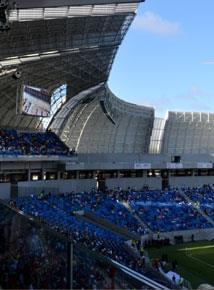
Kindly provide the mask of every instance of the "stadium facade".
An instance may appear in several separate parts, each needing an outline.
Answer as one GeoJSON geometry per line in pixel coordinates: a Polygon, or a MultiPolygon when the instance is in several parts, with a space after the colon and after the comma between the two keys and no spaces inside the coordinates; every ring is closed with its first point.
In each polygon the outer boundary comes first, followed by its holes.
{"type": "Polygon", "coordinates": [[[118,287],[126,289],[181,289],[180,280],[178,284],[145,263],[143,243],[147,241],[156,242],[158,246],[169,242],[213,239],[213,208],[209,206],[213,199],[214,186],[206,186],[192,191],[160,190],[175,187],[200,186],[204,184],[214,184],[214,114],[205,113],[169,112],[166,119],[155,118],[155,108],[127,103],[113,94],[107,84],[114,58],[135,16],[139,0],[33,0],[0,0],[0,188],[0,253],[1,257],[0,274],[0,288],[27,289],[82,289],[90,285],[89,289],[100,289],[95,284],[99,281],[107,289],[118,287]],[[134,242],[135,250],[130,250],[134,242]]]}
{"type": "Polygon", "coordinates": [[[135,16],[138,4],[137,0],[74,1],[68,0],[30,1],[18,0],[15,4],[10,1],[3,1],[2,5],[0,60],[0,127],[25,132],[41,132],[46,129],[55,133],[72,151],[78,153],[65,158],[43,154],[39,156],[8,154],[1,154],[1,186],[5,195],[9,195],[12,181],[16,192],[23,192],[23,187],[40,188],[50,188],[60,191],[69,189],[89,189],[96,186],[121,187],[135,186],[139,188],[146,185],[156,188],[207,183],[214,183],[213,157],[214,149],[213,143],[214,115],[207,113],[195,113],[169,112],[167,119],[155,118],[154,108],[127,103],[116,97],[109,89],[107,83],[109,75],[115,56],[124,37],[135,16]],[[52,106],[56,107],[49,118],[44,118],[20,113],[22,98],[21,94],[23,85],[44,89],[52,95],[52,106]],[[62,92],[63,98],[59,89],[64,86],[67,90],[62,92]]]}

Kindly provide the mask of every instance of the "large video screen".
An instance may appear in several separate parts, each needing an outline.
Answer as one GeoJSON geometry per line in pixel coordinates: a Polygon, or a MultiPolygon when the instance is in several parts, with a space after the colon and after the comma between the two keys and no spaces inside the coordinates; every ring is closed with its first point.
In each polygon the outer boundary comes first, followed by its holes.
{"type": "Polygon", "coordinates": [[[41,117],[48,117],[50,116],[51,104],[51,96],[47,90],[30,86],[24,84],[23,89],[22,98],[21,113],[23,114],[41,117]]]}

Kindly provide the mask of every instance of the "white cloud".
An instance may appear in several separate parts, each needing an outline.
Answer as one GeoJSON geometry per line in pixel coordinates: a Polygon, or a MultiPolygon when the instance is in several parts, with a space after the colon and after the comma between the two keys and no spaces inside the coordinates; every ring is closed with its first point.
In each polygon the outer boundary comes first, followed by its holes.
{"type": "Polygon", "coordinates": [[[145,12],[142,16],[137,16],[134,21],[133,26],[133,27],[145,32],[151,33],[159,36],[168,37],[172,37],[177,36],[181,34],[181,27],[179,23],[177,22],[172,22],[168,20],[164,19],[159,15],[148,11],[149,12],[145,12]]]}
{"type": "Polygon", "coordinates": [[[192,112],[214,112],[214,92],[205,91],[197,85],[193,85],[185,92],[179,94],[175,93],[174,95],[170,96],[156,96],[149,98],[143,96],[140,105],[151,106],[155,108],[155,113],[156,117],[160,117],[164,118],[168,109],[168,111],[192,112]]]}
{"type": "Polygon", "coordinates": [[[181,109],[183,111],[190,111],[195,112],[193,111],[200,112],[213,112],[214,102],[212,101],[214,96],[213,92],[211,92],[205,91],[198,86],[197,85],[193,85],[186,93],[182,94],[179,96],[177,96],[177,100],[179,98],[181,109]]]}
{"type": "Polygon", "coordinates": [[[214,59],[209,59],[204,61],[203,60],[202,64],[211,65],[213,65],[214,63],[214,59]]]}
{"type": "Polygon", "coordinates": [[[182,95],[181,98],[183,98],[185,101],[185,99],[189,101],[193,101],[193,102],[203,97],[204,93],[201,88],[195,85],[192,85],[186,94],[182,95]]]}

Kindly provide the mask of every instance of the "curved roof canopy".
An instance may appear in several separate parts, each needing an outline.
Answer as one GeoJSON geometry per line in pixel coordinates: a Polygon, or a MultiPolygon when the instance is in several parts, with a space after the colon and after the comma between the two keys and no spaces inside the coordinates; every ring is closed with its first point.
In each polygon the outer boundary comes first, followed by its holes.
{"type": "Polygon", "coordinates": [[[82,92],[69,100],[58,113],[51,124],[50,128],[66,143],[68,147],[73,148],[79,153],[139,153],[147,153],[149,149],[149,143],[154,120],[154,109],[150,107],[141,106],[125,102],[116,97],[109,89],[107,85],[101,84],[82,92]]]}
{"type": "Polygon", "coordinates": [[[5,11],[10,28],[8,31],[0,31],[0,123],[0,127],[15,127],[21,129],[41,129],[42,125],[41,118],[37,117],[25,116],[16,114],[16,107],[20,86],[25,84],[46,89],[52,92],[60,85],[66,83],[67,85],[67,101],[72,97],[85,90],[107,81],[109,74],[116,52],[132,21],[135,15],[138,0],[89,0],[17,0],[15,6],[13,1],[6,1],[5,11]],[[21,72],[21,77],[17,79],[13,77],[16,71],[21,72]]]}

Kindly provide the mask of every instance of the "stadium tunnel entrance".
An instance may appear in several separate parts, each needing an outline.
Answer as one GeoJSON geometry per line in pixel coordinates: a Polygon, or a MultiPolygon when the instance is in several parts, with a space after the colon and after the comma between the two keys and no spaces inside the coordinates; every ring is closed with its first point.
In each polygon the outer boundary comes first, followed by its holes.
{"type": "Polygon", "coordinates": [[[107,188],[106,183],[106,179],[101,172],[98,172],[97,174],[97,178],[96,189],[99,191],[105,191],[107,188]]]}
{"type": "Polygon", "coordinates": [[[169,188],[169,176],[168,171],[164,170],[163,169],[161,176],[162,174],[162,190],[164,190],[168,188],[169,188]]]}

